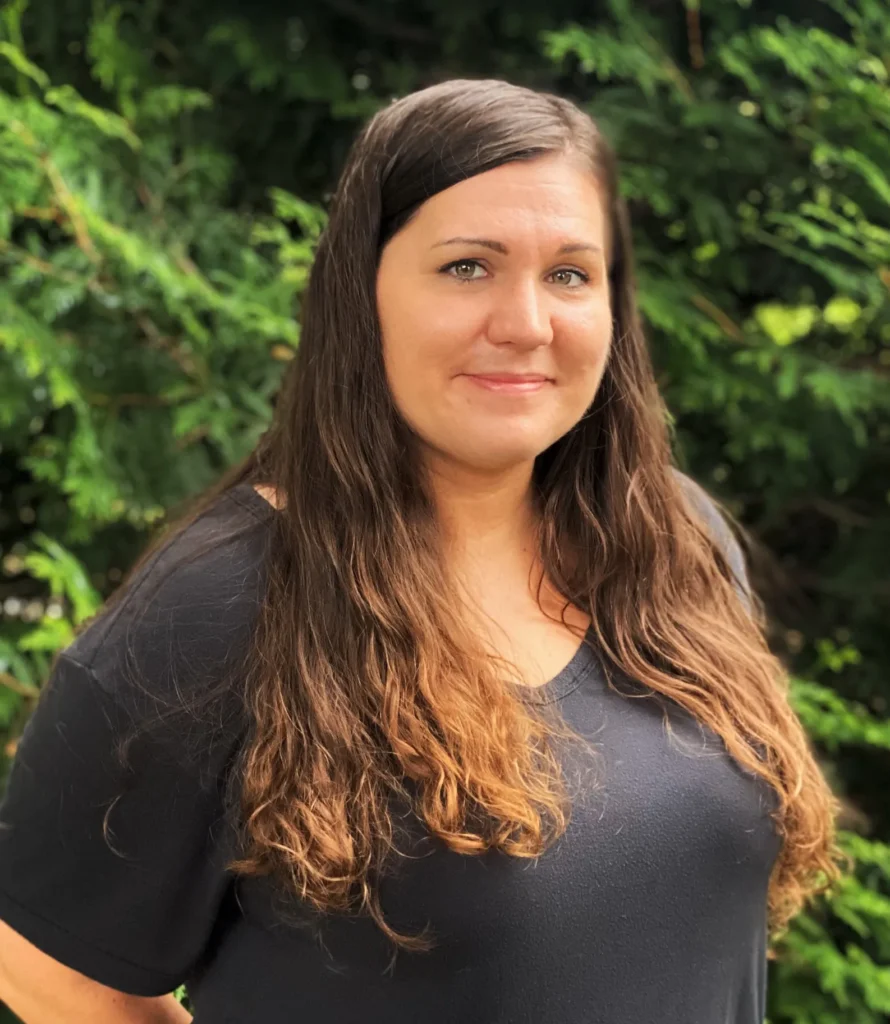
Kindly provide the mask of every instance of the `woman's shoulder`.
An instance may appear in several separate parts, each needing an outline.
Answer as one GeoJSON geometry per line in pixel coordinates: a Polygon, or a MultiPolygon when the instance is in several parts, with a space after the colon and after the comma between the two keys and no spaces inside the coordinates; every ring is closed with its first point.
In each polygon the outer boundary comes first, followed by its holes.
{"type": "Polygon", "coordinates": [[[751,585],[748,575],[746,560],[743,550],[726,517],[726,511],[720,502],[706,490],[704,486],[674,466],[672,471],[693,511],[701,520],[715,543],[722,551],[735,577],[737,590],[750,612],[752,598],[751,585]]]}
{"type": "Polygon", "coordinates": [[[168,691],[180,696],[184,687],[191,688],[201,682],[216,683],[246,655],[265,587],[265,568],[272,510],[249,485],[239,485],[223,494],[152,556],[122,585],[122,589],[77,635],[61,656],[85,668],[103,689],[120,694],[129,690],[134,674],[165,696],[168,691]]]}
{"type": "Polygon", "coordinates": [[[672,466],[673,474],[695,514],[704,522],[717,544],[731,552],[738,545],[724,516],[724,512],[718,500],[707,491],[704,486],[687,474],[672,466]]]}

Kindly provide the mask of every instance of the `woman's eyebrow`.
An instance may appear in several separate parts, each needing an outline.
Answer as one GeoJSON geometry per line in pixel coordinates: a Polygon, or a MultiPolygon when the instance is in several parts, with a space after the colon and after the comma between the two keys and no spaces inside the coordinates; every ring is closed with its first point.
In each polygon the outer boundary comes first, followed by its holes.
{"type": "MultiPolygon", "coordinates": [[[[509,255],[507,247],[501,243],[490,239],[467,237],[455,237],[435,243],[431,248],[455,244],[476,245],[490,249],[503,255],[509,255]]],[[[557,251],[559,255],[580,251],[602,252],[602,247],[591,243],[579,242],[570,242],[561,246],[557,251]]]]}

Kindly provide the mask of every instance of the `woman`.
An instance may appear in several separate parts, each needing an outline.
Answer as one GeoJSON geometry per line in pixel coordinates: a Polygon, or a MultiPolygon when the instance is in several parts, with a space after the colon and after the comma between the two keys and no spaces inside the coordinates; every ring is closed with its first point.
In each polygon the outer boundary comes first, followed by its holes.
{"type": "Polygon", "coordinates": [[[763,1019],[768,937],[837,872],[833,798],[787,700],[787,677],[763,639],[763,608],[748,591],[742,553],[714,503],[672,464],[665,419],[636,309],[630,233],[611,152],[589,117],[568,101],[496,81],[455,81],[421,90],[379,111],[356,140],[338,186],[305,295],[300,345],[263,442],[139,563],[104,611],[61,656],[18,750],[0,831],[3,996],[26,1021],[187,1021],[170,992],[185,982],[199,1024],[308,1021],[757,1024],[763,1019]]]}

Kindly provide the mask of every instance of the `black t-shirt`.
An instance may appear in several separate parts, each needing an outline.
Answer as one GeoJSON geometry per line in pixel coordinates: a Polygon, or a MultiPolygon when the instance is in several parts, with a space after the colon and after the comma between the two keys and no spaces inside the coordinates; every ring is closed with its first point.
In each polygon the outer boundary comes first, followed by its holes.
{"type": "MultiPolygon", "coordinates": [[[[433,952],[400,953],[389,971],[392,948],[368,917],[328,916],[321,932],[277,917],[274,889],[267,879],[233,878],[224,868],[233,853],[232,769],[248,728],[239,700],[214,704],[212,714],[152,731],[129,750],[133,770],[123,781],[113,756],[115,743],[147,710],[182,697],[183,688],[220,679],[244,654],[263,591],[265,539],[273,509],[244,484],[229,492],[136,577],[123,601],[89,625],[61,657],[19,744],[0,816],[0,917],[51,957],[107,985],[133,994],[158,995],[187,983],[198,1024],[447,1024],[762,1024],[766,983],[766,900],[769,875],[781,845],[768,815],[775,794],[728,756],[720,740],[674,704],[625,679],[623,689],[644,696],[632,700],[607,686],[598,660],[585,644],[555,678],[527,698],[557,703],[567,722],[597,745],[596,783],[587,796],[578,788],[568,832],[535,862],[502,855],[462,856],[433,843],[381,881],[382,911],[393,927],[416,934],[429,922],[436,942],[433,952]],[[142,670],[150,697],[129,681],[133,664],[142,670]],[[191,551],[199,553],[171,572],[172,563],[191,551]]],[[[742,554],[712,506],[695,499],[744,581],[742,554]]]]}

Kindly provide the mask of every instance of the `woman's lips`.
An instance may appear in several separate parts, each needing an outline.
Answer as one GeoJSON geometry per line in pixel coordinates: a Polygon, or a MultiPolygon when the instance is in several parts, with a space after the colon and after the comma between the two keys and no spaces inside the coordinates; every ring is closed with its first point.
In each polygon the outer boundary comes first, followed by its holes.
{"type": "Polygon", "coordinates": [[[467,379],[486,390],[509,394],[521,394],[532,393],[540,390],[552,381],[544,378],[530,379],[485,376],[479,375],[465,375],[467,379]]]}

